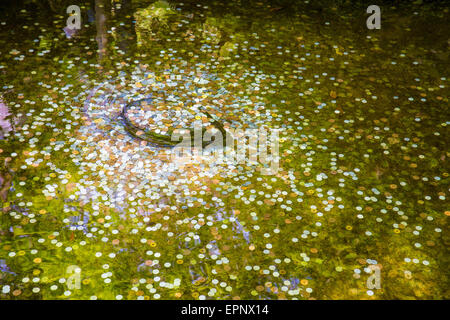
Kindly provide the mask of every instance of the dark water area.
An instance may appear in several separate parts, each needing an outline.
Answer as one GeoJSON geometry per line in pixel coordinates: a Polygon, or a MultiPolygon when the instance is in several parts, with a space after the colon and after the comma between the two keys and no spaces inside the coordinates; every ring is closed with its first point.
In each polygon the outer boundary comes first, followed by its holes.
{"type": "Polygon", "coordinates": [[[449,299],[449,128],[449,7],[447,1],[377,1],[381,11],[381,29],[366,28],[368,1],[151,1],[141,0],[43,1],[21,0],[0,3],[0,299],[438,299],[449,299]],[[187,160],[174,159],[166,145],[154,142],[169,138],[172,128],[189,128],[196,120],[206,128],[278,130],[279,156],[266,161],[231,161],[199,154],[187,160]],[[81,29],[67,28],[69,5],[80,7],[81,29]],[[123,122],[125,106],[135,104],[123,122]],[[276,163],[277,171],[266,173],[276,163]]]}

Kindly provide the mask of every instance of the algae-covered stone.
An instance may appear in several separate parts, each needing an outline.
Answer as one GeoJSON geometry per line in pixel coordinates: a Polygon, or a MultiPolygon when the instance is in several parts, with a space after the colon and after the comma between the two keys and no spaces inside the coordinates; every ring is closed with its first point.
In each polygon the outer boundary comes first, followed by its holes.
{"type": "Polygon", "coordinates": [[[149,33],[167,29],[169,25],[168,22],[169,17],[177,14],[175,10],[171,6],[168,2],[164,1],[157,1],[152,4],[146,8],[139,10],[135,11],[136,27],[136,32],[139,43],[142,39],[142,33],[149,33]]]}
{"type": "Polygon", "coordinates": [[[212,17],[208,17],[203,25],[203,30],[202,34],[204,41],[214,44],[218,44],[222,38],[223,31],[221,31],[219,25],[218,27],[217,19],[212,17]]]}
{"type": "Polygon", "coordinates": [[[227,42],[220,48],[219,53],[221,57],[228,57],[234,52],[237,50],[237,46],[235,43],[231,42],[227,42]]]}

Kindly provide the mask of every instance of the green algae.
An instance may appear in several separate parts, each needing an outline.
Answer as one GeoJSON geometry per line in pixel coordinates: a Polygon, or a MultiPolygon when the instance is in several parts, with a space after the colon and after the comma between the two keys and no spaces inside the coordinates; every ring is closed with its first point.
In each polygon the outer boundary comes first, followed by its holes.
{"type": "MultiPolygon", "coordinates": [[[[280,17],[282,10],[269,4],[231,14],[218,3],[184,26],[170,33],[172,15],[159,11],[159,21],[138,21],[136,33],[143,50],[122,55],[114,42],[109,43],[109,63],[98,66],[93,30],[87,29],[67,52],[66,39],[56,34],[47,34],[40,29],[54,30],[52,19],[31,31],[24,31],[24,44],[10,40],[21,31],[19,27],[1,31],[1,48],[2,98],[14,114],[31,114],[0,145],[3,180],[9,172],[12,184],[2,205],[0,247],[2,288],[1,299],[117,299],[119,295],[124,299],[196,299],[203,296],[209,299],[286,299],[448,299],[448,160],[448,120],[443,110],[448,101],[448,73],[439,66],[445,59],[445,40],[438,31],[433,41],[410,37],[408,17],[399,24],[395,39],[389,25],[375,34],[356,26],[353,11],[342,20],[329,19],[332,26],[323,23],[306,4],[292,26],[287,26],[280,17]],[[138,214],[139,201],[158,201],[153,199],[126,198],[123,210],[113,209],[100,198],[97,204],[70,198],[77,192],[76,183],[92,175],[74,163],[74,152],[83,153],[83,147],[73,149],[69,140],[79,138],[77,130],[82,121],[63,101],[67,95],[57,89],[72,83],[69,98],[86,91],[79,80],[81,71],[87,71],[90,77],[120,77],[120,71],[131,71],[135,60],[162,69],[174,58],[159,52],[173,46],[189,62],[207,61],[211,54],[228,58],[213,71],[218,74],[234,74],[229,86],[248,94],[264,94],[269,104],[274,103],[272,125],[292,126],[283,134],[281,170],[276,177],[262,175],[245,165],[239,166],[233,178],[218,177],[201,196],[206,204],[194,200],[191,207],[178,204],[174,195],[165,198],[176,207],[165,212],[152,211],[145,215],[138,214]],[[363,270],[370,265],[381,265],[381,287],[369,295],[366,280],[370,275],[363,270]],[[23,61],[13,60],[35,45],[31,41],[41,34],[42,49],[53,50],[45,57],[27,54],[23,61]],[[269,77],[259,82],[259,93],[253,90],[257,82],[240,76],[254,65],[269,77]],[[81,287],[73,290],[68,287],[69,266],[79,266],[81,287]],[[222,45],[203,51],[207,34],[220,32],[222,45]],[[45,159],[55,166],[23,166],[30,157],[45,159]],[[157,39],[182,38],[175,44],[157,39]],[[159,34],[156,40],[145,34],[145,30],[159,34]],[[49,100],[59,106],[47,112],[49,100]],[[238,41],[226,38],[238,32],[238,41]],[[225,217],[217,221],[218,207],[225,217]],[[43,193],[52,184],[56,190],[43,193]],[[316,179],[323,172],[328,178],[316,179]],[[34,150],[47,152],[29,155],[34,150]],[[202,242],[195,242],[193,236],[197,235],[202,242]],[[23,100],[37,101],[33,106],[23,100]],[[38,141],[30,144],[32,137],[38,137],[38,141]],[[244,232],[251,234],[247,242],[244,232]]],[[[142,2],[143,11],[136,11],[136,19],[156,13],[154,5],[142,2]]],[[[440,13],[424,7],[424,15],[439,22],[440,13]]],[[[187,15],[195,11],[196,5],[187,3],[180,11],[187,15]]],[[[399,13],[391,12],[386,19],[397,20],[399,13]]],[[[32,25],[31,17],[21,24],[32,25]]],[[[53,17],[62,26],[63,18],[53,17]]]]}

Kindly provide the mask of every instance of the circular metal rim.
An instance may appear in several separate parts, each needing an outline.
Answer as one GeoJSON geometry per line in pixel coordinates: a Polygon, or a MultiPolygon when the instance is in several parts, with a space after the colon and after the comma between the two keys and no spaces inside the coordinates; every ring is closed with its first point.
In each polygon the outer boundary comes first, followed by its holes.
{"type": "MultiPolygon", "coordinates": [[[[172,147],[178,144],[180,141],[172,141],[170,135],[161,135],[138,127],[131,122],[127,116],[127,113],[130,107],[134,106],[138,103],[142,101],[152,101],[152,98],[145,98],[136,100],[126,104],[122,109],[120,115],[123,124],[126,130],[129,134],[135,138],[165,147],[172,147]],[[138,130],[139,131],[145,132],[141,135],[137,135],[138,130]]],[[[226,132],[222,124],[211,116],[207,111],[203,109],[202,111],[210,120],[213,125],[222,133],[223,137],[226,137],[226,132]]],[[[202,146],[204,147],[215,141],[203,142],[202,140],[202,146]]],[[[194,129],[190,128],[191,129],[185,129],[190,131],[191,137],[195,136],[194,135],[194,129]]],[[[202,136],[207,129],[202,128],[202,136]]]]}

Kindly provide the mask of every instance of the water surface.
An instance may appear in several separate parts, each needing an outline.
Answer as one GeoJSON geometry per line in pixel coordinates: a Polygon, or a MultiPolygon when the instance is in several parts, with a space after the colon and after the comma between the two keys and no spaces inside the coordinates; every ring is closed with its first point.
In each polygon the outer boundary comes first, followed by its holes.
{"type": "Polygon", "coordinates": [[[348,1],[274,2],[263,1],[171,2],[94,0],[80,3],[83,28],[75,33],[66,30],[66,8],[75,1],[10,1],[2,4],[0,26],[0,192],[2,207],[0,226],[0,299],[448,299],[449,135],[448,89],[449,69],[448,7],[442,2],[410,2],[395,6],[382,1],[382,29],[366,29],[366,5],[348,1]],[[166,149],[130,135],[118,117],[125,103],[149,97],[173,111],[186,112],[190,100],[214,110],[224,122],[244,128],[263,127],[280,130],[280,170],[274,175],[262,174],[262,164],[209,163],[200,157],[188,163],[173,163],[166,149]],[[379,270],[381,279],[380,288],[368,288],[367,280],[379,270]]]}

